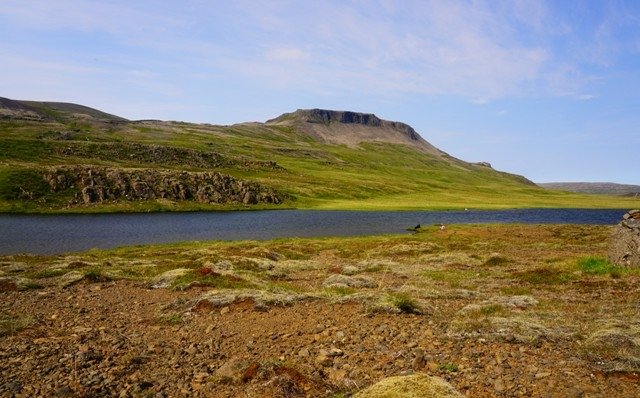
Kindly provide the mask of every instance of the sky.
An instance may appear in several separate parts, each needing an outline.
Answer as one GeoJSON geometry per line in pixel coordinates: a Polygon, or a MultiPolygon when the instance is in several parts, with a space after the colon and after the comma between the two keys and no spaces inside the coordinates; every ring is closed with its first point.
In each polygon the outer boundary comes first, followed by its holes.
{"type": "Polygon", "coordinates": [[[197,0],[1,0],[0,5],[0,96],[14,99],[74,102],[132,119],[156,119],[223,124],[266,120],[299,108],[322,108],[373,113],[384,119],[409,123],[428,141],[455,157],[468,161],[488,161],[498,170],[521,174],[536,182],[569,181],[640,183],[640,1],[449,0],[235,1],[197,0]]]}

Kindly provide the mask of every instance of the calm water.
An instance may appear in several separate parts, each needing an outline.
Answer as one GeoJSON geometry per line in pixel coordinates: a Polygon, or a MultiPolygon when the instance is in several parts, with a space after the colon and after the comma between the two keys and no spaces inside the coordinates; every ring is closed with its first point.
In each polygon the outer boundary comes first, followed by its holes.
{"type": "Polygon", "coordinates": [[[0,215],[0,254],[32,253],[39,254],[55,254],[86,250],[92,248],[111,248],[120,246],[183,241],[257,239],[268,239],[280,237],[302,237],[347,236],[398,233],[403,233],[407,227],[412,227],[419,223],[425,226],[436,223],[453,224],[480,223],[575,224],[616,224],[627,210],[604,209],[519,209],[498,211],[402,212],[307,211],[300,210],[233,212],[123,214],[83,215],[0,215]]]}

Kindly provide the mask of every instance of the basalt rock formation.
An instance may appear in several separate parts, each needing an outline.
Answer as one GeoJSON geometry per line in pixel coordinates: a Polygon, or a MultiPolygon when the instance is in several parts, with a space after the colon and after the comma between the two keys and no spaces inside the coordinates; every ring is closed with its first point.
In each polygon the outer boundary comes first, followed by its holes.
{"type": "Polygon", "coordinates": [[[623,220],[616,226],[612,235],[609,248],[609,258],[611,262],[619,266],[632,267],[640,267],[640,210],[631,210],[623,216],[623,220]]]}
{"type": "Polygon", "coordinates": [[[127,200],[149,200],[156,199],[181,200],[191,200],[201,203],[221,203],[255,204],[259,203],[280,204],[286,197],[272,189],[264,187],[257,183],[240,180],[215,172],[188,172],[148,169],[119,169],[100,167],[60,167],[48,170],[42,175],[52,192],[62,192],[71,189],[75,191],[71,204],[87,204],[100,203],[122,199],[127,200]]]}

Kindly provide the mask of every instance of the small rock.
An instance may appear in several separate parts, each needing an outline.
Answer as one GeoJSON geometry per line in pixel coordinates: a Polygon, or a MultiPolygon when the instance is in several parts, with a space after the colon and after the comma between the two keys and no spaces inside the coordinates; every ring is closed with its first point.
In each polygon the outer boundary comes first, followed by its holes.
{"type": "Polygon", "coordinates": [[[63,386],[56,389],[56,395],[63,397],[69,396],[73,396],[74,394],[74,390],[67,386],[63,386]]]}
{"type": "Polygon", "coordinates": [[[61,276],[59,280],[58,284],[61,288],[65,288],[77,283],[84,279],[84,274],[78,271],[71,271],[61,276]]]}
{"type": "Polygon", "coordinates": [[[221,316],[222,315],[226,314],[230,312],[230,308],[227,306],[223,307],[220,311],[221,316]]]}
{"type": "Polygon", "coordinates": [[[331,349],[328,354],[329,356],[334,357],[343,356],[344,354],[344,353],[341,349],[335,348],[331,348],[331,349]]]}
{"type": "Polygon", "coordinates": [[[298,351],[298,356],[303,357],[309,357],[310,353],[308,349],[304,348],[298,351]]]}
{"type": "Polygon", "coordinates": [[[18,393],[19,393],[22,391],[23,387],[20,383],[16,382],[8,382],[5,384],[5,388],[10,391],[17,394],[18,393]]]}
{"type": "Polygon", "coordinates": [[[542,379],[547,377],[551,375],[551,373],[549,372],[539,372],[534,375],[535,379],[542,379]]]}
{"type": "Polygon", "coordinates": [[[329,367],[333,365],[333,359],[329,355],[320,353],[321,354],[316,357],[316,362],[320,365],[325,367],[329,367]]]}

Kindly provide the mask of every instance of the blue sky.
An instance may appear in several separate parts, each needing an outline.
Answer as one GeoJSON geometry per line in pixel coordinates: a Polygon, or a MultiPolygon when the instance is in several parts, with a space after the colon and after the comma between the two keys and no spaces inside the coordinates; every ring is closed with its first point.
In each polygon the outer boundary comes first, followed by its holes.
{"type": "Polygon", "coordinates": [[[489,161],[498,169],[524,175],[535,181],[607,181],[640,185],[640,1],[445,0],[399,1],[237,1],[1,0],[0,5],[0,96],[23,99],[75,102],[133,119],[160,119],[227,124],[245,121],[262,121],[299,108],[323,108],[372,112],[383,118],[411,124],[425,139],[452,155],[467,161],[489,161]]]}

